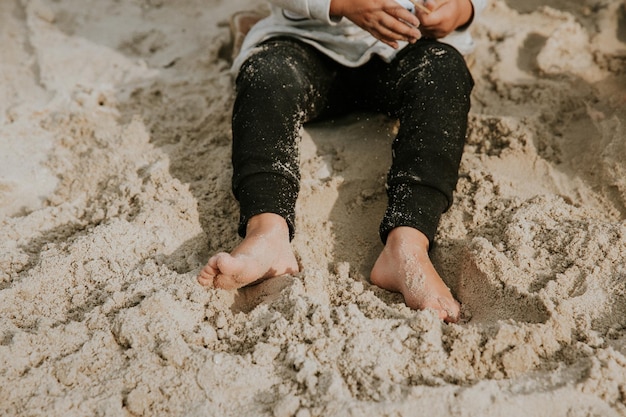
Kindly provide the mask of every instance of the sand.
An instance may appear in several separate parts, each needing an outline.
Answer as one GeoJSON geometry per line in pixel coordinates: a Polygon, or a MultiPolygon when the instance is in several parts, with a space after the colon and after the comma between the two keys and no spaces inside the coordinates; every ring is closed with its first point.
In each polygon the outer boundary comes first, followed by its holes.
{"type": "Polygon", "coordinates": [[[385,206],[384,182],[396,122],[376,114],[355,114],[343,119],[307,125],[302,132],[302,192],[298,202],[296,251],[304,270],[296,276],[283,276],[240,291],[206,290],[194,278],[210,253],[235,247],[238,210],[230,191],[230,110],[233,99],[227,19],[234,11],[257,6],[259,2],[204,0],[163,1],[159,0],[7,0],[0,2],[0,310],[0,416],[28,416],[626,416],[626,6],[622,0],[544,1],[494,0],[473,30],[478,44],[472,71],[476,80],[467,145],[453,207],[444,215],[433,252],[434,263],[463,305],[463,322],[443,325],[430,311],[416,312],[405,307],[400,296],[371,286],[367,275],[381,247],[376,231],[385,206]]]}

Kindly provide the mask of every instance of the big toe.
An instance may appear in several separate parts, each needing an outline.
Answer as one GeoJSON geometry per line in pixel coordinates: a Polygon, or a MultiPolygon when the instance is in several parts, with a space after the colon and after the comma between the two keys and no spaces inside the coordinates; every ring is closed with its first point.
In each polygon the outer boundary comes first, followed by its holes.
{"type": "Polygon", "coordinates": [[[455,323],[458,321],[460,313],[460,307],[458,303],[454,300],[449,300],[443,297],[437,297],[424,302],[421,308],[426,309],[434,310],[438,314],[439,318],[449,323],[455,323]]]}
{"type": "Polygon", "coordinates": [[[451,300],[443,298],[438,299],[439,306],[438,310],[440,318],[449,323],[455,323],[459,320],[460,312],[460,307],[459,303],[455,300],[451,300]]]}

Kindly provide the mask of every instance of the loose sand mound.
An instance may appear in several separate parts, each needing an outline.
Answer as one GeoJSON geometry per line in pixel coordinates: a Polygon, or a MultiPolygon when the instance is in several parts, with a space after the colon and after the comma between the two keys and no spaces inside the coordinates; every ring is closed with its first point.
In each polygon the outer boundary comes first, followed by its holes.
{"type": "Polygon", "coordinates": [[[195,275],[211,253],[236,246],[237,207],[230,193],[230,109],[233,99],[227,19],[233,11],[250,7],[250,2],[133,0],[129,1],[7,0],[0,3],[1,62],[0,151],[0,416],[416,416],[626,416],[626,377],[626,7],[622,1],[532,1],[494,0],[475,30],[478,46],[472,70],[476,80],[469,135],[454,207],[444,216],[433,255],[436,264],[463,305],[464,322],[445,326],[429,312],[410,311],[399,297],[369,285],[368,272],[381,248],[376,232],[385,204],[384,183],[395,122],[378,115],[358,115],[304,127],[302,146],[303,189],[298,204],[298,235],[293,244],[304,268],[300,275],[280,277],[237,292],[209,291],[196,284],[195,275]]]}

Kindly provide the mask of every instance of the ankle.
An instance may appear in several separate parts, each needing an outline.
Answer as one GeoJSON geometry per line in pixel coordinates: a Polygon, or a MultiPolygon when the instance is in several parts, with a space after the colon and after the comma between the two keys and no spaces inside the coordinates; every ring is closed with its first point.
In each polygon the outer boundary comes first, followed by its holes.
{"type": "Polygon", "coordinates": [[[250,218],[247,224],[246,231],[247,236],[253,235],[272,234],[284,235],[289,239],[289,228],[285,219],[279,215],[272,213],[261,213],[250,218]]]}
{"type": "Polygon", "coordinates": [[[430,242],[426,235],[417,229],[406,226],[399,226],[390,231],[387,237],[386,246],[393,247],[399,245],[407,244],[413,245],[428,252],[430,242]]]}

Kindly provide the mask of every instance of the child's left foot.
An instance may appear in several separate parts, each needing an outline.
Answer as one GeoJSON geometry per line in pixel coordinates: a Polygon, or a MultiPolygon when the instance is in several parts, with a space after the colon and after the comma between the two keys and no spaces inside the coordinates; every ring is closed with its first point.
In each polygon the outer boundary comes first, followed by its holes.
{"type": "Polygon", "coordinates": [[[389,233],[386,244],[371,272],[371,282],[379,287],[403,294],[406,305],[412,308],[421,310],[429,308],[435,310],[441,319],[447,322],[458,322],[461,307],[435,269],[428,255],[428,247],[429,243],[427,237],[417,230],[409,227],[399,227],[394,229],[389,233]]]}

